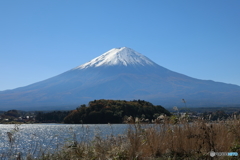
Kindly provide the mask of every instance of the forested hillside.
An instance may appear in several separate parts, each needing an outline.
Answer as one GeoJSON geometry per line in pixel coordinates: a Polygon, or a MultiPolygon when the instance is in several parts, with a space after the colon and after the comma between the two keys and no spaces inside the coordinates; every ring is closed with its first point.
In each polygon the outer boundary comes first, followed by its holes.
{"type": "Polygon", "coordinates": [[[153,105],[152,103],[141,100],[126,101],[124,100],[107,100],[101,99],[103,100],[98,100],[90,101],[88,106],[84,105],[82,105],[75,110],[74,110],[64,119],[64,123],[73,123],[77,124],[82,123],[89,124],[110,123],[122,123],[126,117],[132,116],[134,118],[139,117],[137,118],[142,118],[151,120],[156,118],[157,117],[161,114],[165,114],[170,117],[170,112],[166,110],[166,109],[159,105],[153,105]]]}

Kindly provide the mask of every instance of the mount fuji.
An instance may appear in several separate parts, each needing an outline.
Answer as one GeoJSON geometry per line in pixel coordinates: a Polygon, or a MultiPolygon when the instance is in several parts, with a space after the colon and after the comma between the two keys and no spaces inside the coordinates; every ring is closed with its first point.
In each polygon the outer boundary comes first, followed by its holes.
{"type": "Polygon", "coordinates": [[[126,100],[141,99],[149,101],[155,104],[161,105],[165,107],[176,106],[184,106],[181,100],[186,99],[188,107],[210,106],[229,105],[233,105],[240,104],[240,86],[207,80],[196,79],[167,69],[155,63],[143,55],[127,47],[126,47],[112,49],[98,57],[95,58],[88,62],[61,74],[43,81],[38,82],[27,86],[0,92],[0,110],[15,109],[36,110],[69,109],[73,109],[80,105],[95,99],[119,99],[126,100]]]}

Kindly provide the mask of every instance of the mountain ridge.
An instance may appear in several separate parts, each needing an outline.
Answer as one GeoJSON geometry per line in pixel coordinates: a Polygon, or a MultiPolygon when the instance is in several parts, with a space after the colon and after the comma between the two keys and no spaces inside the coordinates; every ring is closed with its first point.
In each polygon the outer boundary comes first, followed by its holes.
{"type": "Polygon", "coordinates": [[[3,108],[13,107],[17,108],[21,107],[37,109],[37,108],[45,106],[52,106],[56,107],[66,105],[76,105],[77,106],[81,104],[86,103],[94,99],[113,99],[126,100],[141,99],[149,101],[155,104],[170,107],[168,106],[182,105],[181,99],[186,99],[189,107],[199,106],[235,104],[240,104],[240,86],[218,82],[193,78],[167,69],[157,64],[141,54],[127,47],[121,47],[123,48],[112,49],[88,62],[74,68],[51,78],[22,87],[11,90],[0,92],[0,107],[3,108]]]}

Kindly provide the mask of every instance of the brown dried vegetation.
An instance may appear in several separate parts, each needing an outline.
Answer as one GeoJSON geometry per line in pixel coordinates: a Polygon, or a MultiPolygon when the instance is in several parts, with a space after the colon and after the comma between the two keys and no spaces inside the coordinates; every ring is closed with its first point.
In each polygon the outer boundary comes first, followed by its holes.
{"type": "Polygon", "coordinates": [[[221,152],[232,152],[230,151],[239,152],[240,150],[240,121],[236,120],[213,123],[207,123],[202,120],[200,120],[189,123],[183,120],[177,124],[166,122],[163,124],[155,124],[151,125],[135,124],[129,125],[129,129],[125,135],[114,136],[110,136],[106,138],[96,135],[93,141],[89,142],[75,142],[75,144],[70,147],[66,147],[62,150],[54,154],[45,154],[39,159],[65,159],[74,160],[81,159],[85,160],[90,159],[103,160],[107,159],[122,160],[130,160],[134,159],[145,160],[152,160],[156,159],[160,160],[165,159],[169,160],[173,159],[196,160],[194,159],[239,159],[240,157],[219,157],[215,156],[214,158],[210,157],[209,153],[210,151],[221,152]]]}

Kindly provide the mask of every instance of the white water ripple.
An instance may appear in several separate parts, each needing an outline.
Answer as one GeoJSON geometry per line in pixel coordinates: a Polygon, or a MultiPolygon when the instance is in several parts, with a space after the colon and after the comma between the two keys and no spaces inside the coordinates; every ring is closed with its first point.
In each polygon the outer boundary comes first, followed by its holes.
{"type": "Polygon", "coordinates": [[[104,138],[108,135],[115,135],[122,134],[127,130],[127,125],[123,124],[111,125],[104,124],[96,125],[79,125],[57,124],[24,124],[20,125],[4,124],[0,124],[0,159],[7,159],[10,157],[19,155],[20,153],[22,157],[27,157],[28,154],[34,157],[39,157],[43,153],[52,153],[61,149],[65,145],[71,146],[75,141],[79,143],[80,142],[87,142],[91,141],[96,134],[100,135],[104,138]]]}

